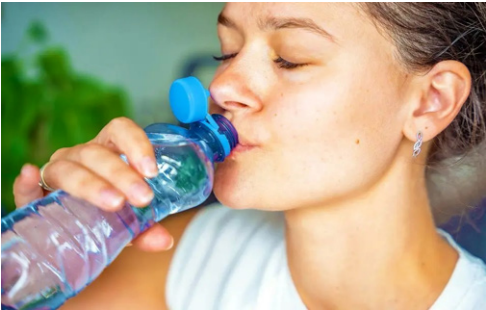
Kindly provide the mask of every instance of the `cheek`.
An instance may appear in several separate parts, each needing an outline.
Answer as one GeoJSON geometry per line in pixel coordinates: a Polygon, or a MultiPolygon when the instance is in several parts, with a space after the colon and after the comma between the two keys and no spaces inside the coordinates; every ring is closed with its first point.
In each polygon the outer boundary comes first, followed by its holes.
{"type": "Polygon", "coordinates": [[[216,174],[215,193],[221,201],[231,207],[240,208],[259,208],[271,210],[281,210],[319,204],[351,194],[373,183],[383,174],[390,163],[401,139],[399,121],[389,115],[397,115],[396,94],[392,91],[382,91],[375,88],[363,72],[360,79],[354,79],[350,76],[336,76],[332,79],[286,87],[286,92],[271,99],[259,117],[260,122],[270,138],[260,149],[247,153],[233,161],[228,161],[219,167],[216,174]]]}
{"type": "Polygon", "coordinates": [[[323,187],[319,185],[312,185],[313,181],[332,189],[334,192],[351,190],[375,179],[382,174],[392,159],[401,139],[400,121],[393,116],[397,114],[397,107],[393,101],[395,94],[379,91],[361,80],[355,81],[348,77],[347,79],[336,77],[336,81],[347,81],[347,83],[323,83],[314,87],[322,92],[318,95],[310,95],[304,98],[304,106],[294,110],[285,118],[290,119],[294,114],[293,121],[286,122],[289,134],[282,138],[282,144],[287,151],[282,152],[282,156],[287,162],[286,166],[292,169],[291,174],[296,175],[318,191],[323,187]],[[289,165],[291,160],[302,165],[289,165]]]}
{"type": "Polygon", "coordinates": [[[306,86],[307,89],[296,91],[294,96],[290,95],[270,112],[273,116],[272,134],[280,147],[288,151],[281,155],[296,153],[319,162],[324,162],[344,160],[352,161],[358,158],[364,159],[377,156],[375,150],[383,148],[385,142],[398,137],[399,129],[395,118],[389,116],[396,114],[396,107],[389,103],[389,95],[369,88],[364,84],[347,79],[348,83],[338,83],[328,82],[306,86]],[[318,94],[313,90],[319,89],[318,94]]]}

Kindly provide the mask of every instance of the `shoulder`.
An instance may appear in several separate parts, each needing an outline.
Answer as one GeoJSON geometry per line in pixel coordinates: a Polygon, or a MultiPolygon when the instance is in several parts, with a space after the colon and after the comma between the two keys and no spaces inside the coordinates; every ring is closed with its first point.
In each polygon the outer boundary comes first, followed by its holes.
{"type": "Polygon", "coordinates": [[[485,263],[477,264],[472,263],[470,267],[471,273],[474,273],[474,280],[471,282],[469,287],[460,304],[457,309],[462,310],[481,310],[486,309],[486,267],[485,263]]]}
{"type": "MultiPolygon", "coordinates": [[[[203,208],[194,218],[185,231],[177,248],[171,264],[167,281],[166,298],[171,309],[192,309],[198,305],[206,305],[203,309],[211,309],[222,306],[225,302],[241,302],[241,300],[255,300],[257,296],[249,296],[243,297],[244,294],[252,294],[252,288],[256,289],[263,276],[263,272],[272,261],[281,259],[284,254],[284,234],[283,215],[278,212],[267,212],[255,210],[234,210],[218,204],[214,204],[203,208]]],[[[229,305],[225,303],[225,309],[232,309],[229,305]]]]}
{"type": "Polygon", "coordinates": [[[486,264],[478,258],[472,255],[467,252],[465,252],[461,258],[464,260],[464,265],[466,265],[471,278],[470,286],[465,295],[459,309],[478,309],[476,310],[486,309],[486,264]]]}
{"type": "Polygon", "coordinates": [[[449,234],[441,230],[437,231],[459,252],[459,259],[450,280],[438,301],[433,309],[449,309],[454,304],[453,308],[459,310],[479,310],[486,309],[486,264],[480,259],[471,254],[459,245],[449,234]]]}

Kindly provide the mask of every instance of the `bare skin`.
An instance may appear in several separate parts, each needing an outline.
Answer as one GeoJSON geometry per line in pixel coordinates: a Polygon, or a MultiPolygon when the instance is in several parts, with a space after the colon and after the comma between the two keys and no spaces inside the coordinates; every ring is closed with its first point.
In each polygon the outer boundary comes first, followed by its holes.
{"type": "MultiPolygon", "coordinates": [[[[222,203],[234,209],[251,208],[285,212],[287,249],[291,276],[303,301],[309,309],[428,309],[437,299],[450,278],[458,257],[457,252],[437,234],[427,197],[424,173],[429,144],[455,117],[469,94],[471,83],[469,71],[462,63],[451,61],[440,62],[427,72],[411,75],[396,56],[396,48],[358,7],[348,4],[270,3],[231,3],[224,8],[218,26],[222,54],[226,56],[211,84],[212,112],[222,113],[234,124],[245,147],[217,167],[213,191],[222,203]],[[423,133],[425,143],[419,157],[412,159],[411,154],[418,130],[423,133]]],[[[53,163],[45,170],[48,183],[105,207],[99,197],[107,186],[135,204],[142,202],[131,194],[131,184],[140,181],[144,172],[137,164],[151,152],[139,128],[125,119],[108,125],[91,143],[102,147],[80,146],[59,151],[52,158],[53,163]],[[114,159],[125,150],[139,150],[137,154],[127,154],[133,166],[122,166],[114,159]],[[77,179],[63,177],[68,168],[80,171],[77,179]],[[122,185],[118,170],[127,175],[122,185]],[[55,164],[71,160],[77,165],[55,164]],[[106,158],[102,165],[97,158],[106,158]]],[[[96,304],[104,290],[129,288],[131,283],[113,284],[111,279],[119,272],[128,276],[127,268],[140,257],[130,249],[124,252],[109,271],[103,272],[98,289],[77,297],[92,300],[91,309],[109,309],[96,304]]],[[[133,243],[142,250],[161,250],[171,244],[167,230],[158,225],[133,243]]],[[[24,203],[41,195],[35,187],[38,170],[32,166],[31,184],[21,176],[15,186],[16,199],[24,203]]],[[[147,289],[147,296],[113,297],[108,303],[119,305],[141,299],[147,301],[163,297],[162,291],[147,289]]],[[[142,281],[148,286],[159,288],[165,280],[151,275],[148,267],[142,281]]],[[[171,251],[154,260],[162,271],[169,267],[171,251]]],[[[180,234],[192,216],[182,216],[177,226],[180,234]]],[[[174,226],[168,219],[165,226],[174,226]]]]}

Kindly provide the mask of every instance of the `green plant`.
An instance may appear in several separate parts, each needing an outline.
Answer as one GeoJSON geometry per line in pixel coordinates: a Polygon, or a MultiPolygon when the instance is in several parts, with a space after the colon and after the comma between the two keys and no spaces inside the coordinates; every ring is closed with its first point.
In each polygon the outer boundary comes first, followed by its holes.
{"type": "Polygon", "coordinates": [[[85,142],[93,138],[106,123],[113,118],[120,116],[130,116],[126,93],[121,88],[110,86],[94,77],[78,74],[72,68],[67,53],[63,48],[47,46],[48,35],[41,23],[32,23],[19,50],[14,55],[2,56],[1,65],[1,152],[2,157],[1,168],[1,185],[2,216],[14,209],[12,185],[23,164],[29,162],[40,166],[49,160],[50,155],[57,149],[85,142]],[[29,48],[36,48],[35,52],[27,56],[22,52],[29,48]]]}

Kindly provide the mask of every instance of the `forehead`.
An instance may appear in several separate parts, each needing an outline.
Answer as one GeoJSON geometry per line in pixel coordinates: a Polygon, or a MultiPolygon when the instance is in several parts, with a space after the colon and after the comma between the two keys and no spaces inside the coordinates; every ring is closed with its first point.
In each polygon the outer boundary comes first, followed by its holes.
{"type": "Polygon", "coordinates": [[[250,30],[256,30],[259,24],[270,18],[300,18],[309,19],[320,26],[324,28],[333,35],[345,37],[356,36],[360,33],[368,31],[376,31],[372,23],[356,4],[342,3],[228,3],[223,9],[222,14],[236,23],[240,28],[244,28],[250,30]]]}

